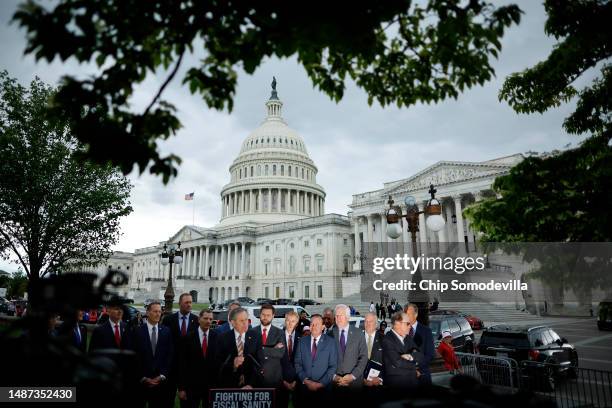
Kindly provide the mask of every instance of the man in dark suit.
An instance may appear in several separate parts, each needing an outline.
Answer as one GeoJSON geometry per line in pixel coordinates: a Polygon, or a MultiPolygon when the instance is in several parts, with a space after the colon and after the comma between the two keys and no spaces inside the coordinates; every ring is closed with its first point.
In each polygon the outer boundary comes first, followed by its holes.
{"type": "Polygon", "coordinates": [[[168,408],[173,406],[174,402],[170,403],[167,396],[169,392],[167,382],[173,357],[173,345],[172,336],[168,328],[159,324],[161,317],[161,304],[156,301],[149,304],[147,308],[147,318],[146,323],[134,329],[133,348],[138,358],[138,375],[140,386],[140,402],[143,407],[146,403],[151,408],[168,408]]]}
{"type": "Polygon", "coordinates": [[[295,330],[298,335],[301,336],[303,332],[304,327],[310,326],[310,320],[308,320],[306,311],[302,310],[300,313],[299,317],[299,321],[297,326],[295,330]]]}
{"type": "Polygon", "coordinates": [[[247,333],[249,324],[248,319],[248,313],[244,308],[238,307],[231,311],[229,317],[233,329],[218,336],[218,348],[216,364],[219,369],[219,386],[227,388],[240,388],[246,386],[255,386],[260,380],[259,376],[261,371],[258,369],[259,363],[256,357],[258,349],[258,343],[252,333],[247,333]]]}
{"type": "Polygon", "coordinates": [[[237,308],[240,307],[240,303],[236,302],[233,302],[228,305],[227,321],[217,327],[215,330],[219,335],[229,331],[232,329],[229,316],[232,310],[237,308]]]}
{"type": "Polygon", "coordinates": [[[431,379],[430,364],[434,357],[435,351],[433,336],[430,328],[422,324],[417,321],[418,315],[418,306],[412,302],[405,306],[405,312],[411,325],[411,328],[408,334],[413,340],[425,358],[418,368],[422,375],[419,378],[419,383],[423,385],[431,385],[432,381],[431,379]]]}
{"type": "Polygon", "coordinates": [[[292,310],[285,314],[285,326],[283,332],[283,342],[287,351],[282,361],[283,369],[283,386],[279,392],[279,395],[277,399],[279,408],[287,406],[291,395],[295,389],[297,376],[295,368],[295,352],[300,336],[298,333],[299,322],[297,313],[292,310]]]}
{"type": "Polygon", "coordinates": [[[419,363],[423,360],[423,356],[418,350],[412,339],[408,335],[410,324],[405,313],[398,312],[391,316],[392,328],[383,338],[383,350],[384,382],[386,387],[404,389],[418,386],[417,373],[419,363]]]}
{"type": "MultiPolygon", "coordinates": [[[[164,316],[162,324],[170,329],[172,336],[174,349],[175,351],[172,363],[170,375],[167,382],[169,391],[168,398],[170,402],[174,403],[177,390],[177,385],[179,373],[179,350],[182,344],[180,340],[185,337],[190,333],[197,331],[199,324],[197,315],[191,313],[192,307],[192,296],[188,293],[182,293],[179,297],[179,311],[175,313],[164,316]]],[[[186,408],[187,406],[183,400],[181,400],[181,408],[186,408]]]]}
{"type": "Polygon", "coordinates": [[[324,309],[322,317],[324,326],[323,325],[322,333],[325,334],[330,334],[334,326],[335,321],[334,320],[334,311],[330,308],[328,307],[324,309]]]}
{"type": "Polygon", "coordinates": [[[192,408],[198,408],[201,402],[204,408],[208,407],[208,390],[216,385],[218,369],[215,365],[214,357],[217,351],[217,333],[209,328],[213,319],[212,311],[204,309],[199,313],[199,327],[195,330],[190,332],[181,340],[182,344],[179,351],[179,364],[178,393],[180,401],[184,401],[182,405],[192,408]]]}
{"type": "Polygon", "coordinates": [[[108,320],[104,323],[97,325],[93,331],[89,346],[89,352],[91,353],[97,350],[104,349],[125,349],[129,347],[129,334],[126,323],[122,321],[123,313],[123,309],[118,305],[109,305],[107,308],[108,320]]]}
{"type": "Polygon", "coordinates": [[[333,379],[334,386],[343,387],[350,387],[353,389],[360,388],[363,384],[363,374],[368,361],[367,354],[367,346],[364,337],[359,329],[349,324],[349,320],[351,315],[349,306],[342,304],[335,306],[335,325],[332,329],[329,335],[333,336],[338,347],[338,359],[337,370],[333,379]]]}
{"type": "Polygon", "coordinates": [[[270,304],[263,304],[260,310],[260,325],[252,328],[248,331],[255,339],[258,345],[256,355],[259,365],[259,369],[262,374],[258,386],[268,388],[274,388],[278,391],[282,385],[283,375],[282,360],[286,352],[286,348],[283,341],[283,331],[271,324],[275,314],[274,306],[270,304]]]}
{"type": "Polygon", "coordinates": [[[300,338],[295,353],[295,366],[298,383],[297,394],[299,394],[293,401],[301,406],[312,406],[312,401],[322,398],[322,392],[330,389],[336,371],[338,359],[338,352],[336,342],[331,336],[323,335],[323,321],[321,315],[316,314],[311,317],[311,335],[300,338]]]}
{"type": "MultiPolygon", "coordinates": [[[[377,329],[377,316],[372,312],[370,312],[365,315],[364,324],[364,329],[363,333],[365,338],[368,355],[368,360],[374,363],[383,364],[383,350],[382,345],[383,335],[377,329]]],[[[369,371],[368,366],[364,372],[364,385],[370,387],[374,387],[382,385],[382,372],[368,380],[369,371]]]]}
{"type": "Polygon", "coordinates": [[[74,319],[66,319],[57,329],[56,333],[66,339],[70,344],[84,353],[86,352],[87,342],[87,329],[85,325],[80,323],[82,320],[84,314],[82,310],[78,310],[74,319]]]}

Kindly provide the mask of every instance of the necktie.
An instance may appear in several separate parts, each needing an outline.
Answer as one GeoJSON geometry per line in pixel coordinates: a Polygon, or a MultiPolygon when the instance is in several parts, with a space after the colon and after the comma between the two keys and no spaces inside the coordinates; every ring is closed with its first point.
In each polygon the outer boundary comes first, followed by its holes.
{"type": "Polygon", "coordinates": [[[411,326],[409,334],[411,338],[412,337],[414,336],[414,330],[413,326],[411,326]]]}
{"type": "Polygon", "coordinates": [[[236,339],[237,345],[238,356],[243,356],[244,348],[244,344],[242,339],[242,335],[239,334],[236,339]]]}
{"type": "Polygon", "coordinates": [[[117,325],[115,322],[114,327],[114,334],[115,342],[118,348],[120,348],[121,342],[118,323],[117,325]]]}
{"type": "Polygon", "coordinates": [[[207,355],[207,334],[205,333],[203,333],[202,348],[202,354],[205,358],[207,355]]]}
{"type": "Polygon", "coordinates": [[[370,334],[367,335],[368,339],[367,341],[368,359],[372,358],[371,357],[372,349],[373,344],[372,341],[372,335],[370,334]]]}
{"type": "Polygon", "coordinates": [[[153,355],[155,355],[157,339],[157,335],[156,326],[153,326],[151,336],[151,343],[152,351],[153,355]]]}
{"type": "Polygon", "coordinates": [[[186,316],[182,316],[181,332],[181,336],[185,336],[187,332],[186,321],[186,316]]]}
{"type": "Polygon", "coordinates": [[[293,342],[292,337],[294,336],[290,335],[289,334],[288,343],[288,355],[290,359],[292,355],[293,342]]]}
{"type": "Polygon", "coordinates": [[[316,356],[317,350],[317,346],[316,339],[313,338],[313,341],[311,353],[312,360],[314,360],[316,356]]]}
{"type": "Polygon", "coordinates": [[[263,329],[262,338],[262,343],[265,345],[267,341],[267,329],[265,328],[263,329]]]}
{"type": "Polygon", "coordinates": [[[340,347],[342,354],[344,354],[346,347],[346,343],[345,330],[341,330],[340,343],[340,347]]]}
{"type": "Polygon", "coordinates": [[[80,346],[81,342],[81,335],[78,324],[75,328],[75,337],[76,345],[79,346],[80,346]]]}

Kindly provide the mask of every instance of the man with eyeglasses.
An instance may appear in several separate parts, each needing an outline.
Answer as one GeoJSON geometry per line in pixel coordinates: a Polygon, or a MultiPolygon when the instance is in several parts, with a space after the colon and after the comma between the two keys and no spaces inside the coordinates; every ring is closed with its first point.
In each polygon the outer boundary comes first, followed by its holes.
{"type": "Polygon", "coordinates": [[[383,364],[385,368],[385,386],[392,388],[412,388],[418,385],[419,366],[423,361],[423,354],[418,349],[412,338],[408,335],[411,326],[407,314],[402,312],[397,312],[391,316],[392,329],[387,332],[383,339],[383,364]]]}

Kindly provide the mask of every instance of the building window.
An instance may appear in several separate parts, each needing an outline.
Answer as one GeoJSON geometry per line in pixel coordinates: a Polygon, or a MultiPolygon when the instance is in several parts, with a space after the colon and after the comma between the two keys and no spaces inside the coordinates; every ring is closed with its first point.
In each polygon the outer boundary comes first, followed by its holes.
{"type": "Polygon", "coordinates": [[[305,259],[304,262],[304,272],[307,273],[310,271],[310,261],[309,259],[305,259]]]}
{"type": "Polygon", "coordinates": [[[254,173],[254,168],[252,165],[250,168],[250,176],[253,177],[254,173]]]}
{"type": "Polygon", "coordinates": [[[305,298],[309,298],[310,297],[309,290],[309,286],[307,285],[305,286],[304,287],[304,296],[305,298]]]}
{"type": "Polygon", "coordinates": [[[294,274],[295,272],[295,265],[296,261],[294,257],[290,257],[289,262],[289,270],[290,274],[294,274]]]}
{"type": "Polygon", "coordinates": [[[304,247],[309,247],[309,241],[307,240],[305,241],[304,242],[304,247]]]}
{"type": "Polygon", "coordinates": [[[268,246],[265,247],[265,252],[269,252],[270,247],[268,246]]]}
{"type": "Polygon", "coordinates": [[[292,286],[290,286],[289,289],[289,297],[290,299],[294,299],[295,297],[295,288],[292,286]]]}
{"type": "Polygon", "coordinates": [[[344,246],[347,246],[348,244],[348,239],[346,238],[344,238],[343,241],[344,246]]]}
{"type": "Polygon", "coordinates": [[[301,178],[304,179],[304,168],[302,168],[301,171],[301,178]]]}
{"type": "Polygon", "coordinates": [[[318,298],[322,298],[323,296],[323,287],[322,285],[318,285],[317,288],[317,296],[318,298]]]}
{"type": "Polygon", "coordinates": [[[276,167],[277,169],[276,165],[273,165],[272,168],[272,175],[275,176],[276,176],[276,167]]]}
{"type": "Polygon", "coordinates": [[[322,244],[322,239],[317,239],[317,246],[321,246],[322,244]]]}
{"type": "Polygon", "coordinates": [[[242,169],[240,169],[239,172],[239,177],[241,180],[242,176],[242,169]]]}
{"type": "Polygon", "coordinates": [[[349,261],[349,259],[345,257],[343,261],[344,261],[344,272],[347,273],[348,273],[349,261]]]}
{"type": "Polygon", "coordinates": [[[265,298],[269,298],[269,287],[266,286],[264,289],[264,296],[265,298]]]}
{"type": "Polygon", "coordinates": [[[269,271],[269,263],[266,262],[264,265],[265,269],[265,276],[267,276],[269,271]]]}
{"type": "Polygon", "coordinates": [[[283,176],[284,176],[284,165],[281,165],[280,170],[280,175],[283,176]]]}
{"type": "Polygon", "coordinates": [[[280,244],[276,244],[276,252],[280,252],[280,244]]]}
{"type": "Polygon", "coordinates": [[[323,259],[324,258],[320,257],[316,259],[317,267],[317,272],[323,272],[323,259]]]}
{"type": "Polygon", "coordinates": [[[290,166],[288,166],[288,176],[291,176],[292,174],[292,170],[291,172],[292,167],[290,166]]]}
{"type": "Polygon", "coordinates": [[[293,249],[295,245],[294,245],[293,241],[291,244],[290,242],[290,248],[293,249]]]}
{"type": "Polygon", "coordinates": [[[267,165],[265,165],[265,176],[268,176],[268,172],[269,166],[267,165]]]}

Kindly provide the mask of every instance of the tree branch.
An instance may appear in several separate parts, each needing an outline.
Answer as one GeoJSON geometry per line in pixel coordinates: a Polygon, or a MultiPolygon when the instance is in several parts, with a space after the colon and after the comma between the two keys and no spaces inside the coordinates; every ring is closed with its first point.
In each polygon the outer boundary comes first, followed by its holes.
{"type": "Polygon", "coordinates": [[[30,276],[30,271],[25,262],[10,238],[1,227],[0,229],[0,233],[4,238],[10,246],[19,259],[20,262],[24,268],[25,272],[26,272],[27,276],[30,276]]]}
{"type": "Polygon", "coordinates": [[[176,74],[181,64],[183,56],[184,56],[185,50],[183,50],[180,55],[172,71],[168,77],[164,82],[158,91],[156,95],[144,112],[143,117],[147,115],[154,105],[159,99],[161,95],[167,86],[172,80],[176,74]]]}

